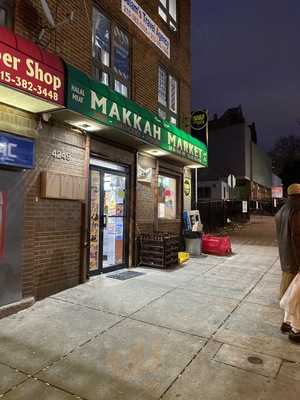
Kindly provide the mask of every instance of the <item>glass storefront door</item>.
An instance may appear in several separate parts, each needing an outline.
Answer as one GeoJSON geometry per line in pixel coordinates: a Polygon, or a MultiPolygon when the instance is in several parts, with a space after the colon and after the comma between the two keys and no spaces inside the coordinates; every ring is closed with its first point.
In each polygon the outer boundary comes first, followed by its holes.
{"type": "Polygon", "coordinates": [[[90,227],[89,240],[90,244],[89,261],[89,271],[90,275],[106,272],[123,267],[126,263],[126,248],[127,242],[126,238],[127,216],[126,208],[127,204],[126,200],[127,194],[127,177],[126,172],[120,171],[112,171],[94,166],[90,170],[90,227]]]}

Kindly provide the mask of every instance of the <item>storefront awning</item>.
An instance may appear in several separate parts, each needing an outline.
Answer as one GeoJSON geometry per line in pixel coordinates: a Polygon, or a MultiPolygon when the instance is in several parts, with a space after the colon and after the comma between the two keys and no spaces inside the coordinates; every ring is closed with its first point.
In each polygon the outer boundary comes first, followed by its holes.
{"type": "Polygon", "coordinates": [[[63,108],[65,103],[64,94],[64,65],[61,59],[57,56],[45,51],[35,44],[31,42],[3,27],[0,27],[0,102],[28,111],[35,113],[40,112],[44,112],[63,108]]]}
{"type": "Polygon", "coordinates": [[[146,151],[157,156],[168,156],[180,161],[185,165],[189,165],[203,167],[207,166],[207,149],[206,145],[182,130],[171,124],[158,118],[155,114],[143,108],[136,103],[115,92],[106,86],[91,79],[86,75],[72,66],[66,65],[67,77],[66,109],[56,113],[56,117],[64,122],[86,131],[95,133],[108,139],[136,147],[140,151],[146,151]]]}

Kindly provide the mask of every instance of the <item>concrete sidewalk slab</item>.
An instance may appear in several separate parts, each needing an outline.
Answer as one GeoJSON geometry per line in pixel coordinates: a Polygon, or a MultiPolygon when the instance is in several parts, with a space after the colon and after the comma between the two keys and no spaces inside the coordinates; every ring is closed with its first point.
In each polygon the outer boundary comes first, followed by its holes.
{"type": "Polygon", "coordinates": [[[214,360],[235,367],[251,372],[268,377],[276,378],[281,365],[282,361],[281,359],[265,355],[260,353],[252,352],[246,349],[239,348],[234,346],[224,344],[215,356],[214,360]],[[250,357],[254,357],[262,363],[251,363],[249,360],[250,357]]]}
{"type": "Polygon", "coordinates": [[[264,377],[227,365],[219,363],[201,353],[190,365],[178,379],[162,399],[165,400],[226,400],[258,400],[266,388],[268,380],[264,377]]]}
{"type": "Polygon", "coordinates": [[[27,375],[20,372],[12,368],[2,364],[0,364],[0,395],[1,395],[27,379],[28,379],[27,375]]]}
{"type": "Polygon", "coordinates": [[[175,288],[179,286],[183,282],[187,283],[193,279],[196,275],[189,271],[183,269],[173,270],[168,270],[166,271],[162,270],[150,271],[146,271],[140,268],[135,269],[135,271],[142,272],[145,274],[138,277],[138,281],[150,282],[156,285],[157,283],[165,285],[171,287],[175,288]]]}
{"type": "Polygon", "coordinates": [[[276,247],[271,246],[255,245],[243,245],[239,247],[238,252],[239,254],[254,255],[258,255],[272,257],[278,257],[279,255],[278,248],[276,247]]]}
{"type": "Polygon", "coordinates": [[[77,350],[45,371],[39,374],[41,378],[59,387],[72,392],[89,400],[105,400],[109,399],[136,400],[142,400],[158,399],[195,354],[200,350],[204,342],[198,338],[130,320],[126,320],[113,328],[108,332],[77,350]]]}
{"type": "Polygon", "coordinates": [[[207,275],[203,275],[205,276],[195,278],[191,282],[183,284],[180,287],[186,290],[192,291],[198,293],[206,294],[212,296],[218,296],[231,299],[241,300],[248,294],[251,289],[255,284],[257,280],[250,279],[244,278],[237,279],[233,280],[226,278],[207,275]]]}
{"type": "Polygon", "coordinates": [[[3,398],[3,400],[75,400],[75,396],[72,395],[39,381],[34,379],[28,379],[26,382],[20,385],[15,389],[6,394],[3,398]]]}
{"type": "Polygon", "coordinates": [[[184,267],[186,272],[195,275],[202,275],[206,272],[212,269],[217,265],[222,265],[221,263],[217,264],[211,263],[213,264],[209,264],[199,263],[199,264],[188,261],[185,265],[184,267]]]}
{"type": "Polygon", "coordinates": [[[266,267],[270,267],[276,262],[277,258],[278,257],[272,256],[257,255],[255,254],[252,255],[248,254],[236,254],[232,256],[229,259],[225,260],[224,265],[226,264],[245,265],[254,265],[258,268],[264,269],[266,267]]]}
{"type": "Polygon", "coordinates": [[[79,306],[50,299],[37,303],[29,309],[19,313],[12,317],[0,320],[0,361],[27,373],[34,373],[41,369],[41,368],[68,353],[77,346],[112,326],[123,318],[79,306]]]}
{"type": "MultiPolygon", "coordinates": [[[[117,281],[118,284],[108,287],[102,288],[100,285],[99,289],[96,280],[92,286],[77,287],[64,291],[52,297],[54,298],[68,301],[85,306],[93,307],[100,310],[107,311],[120,315],[126,316],[135,312],[155,299],[160,297],[172,289],[170,286],[161,284],[158,280],[156,283],[142,281],[140,276],[126,281],[117,281]]],[[[112,281],[116,281],[116,280],[108,278],[112,281]]]]}
{"type": "Polygon", "coordinates": [[[281,279],[282,274],[281,265],[276,262],[268,272],[269,273],[271,274],[280,276],[281,279]]]}
{"type": "Polygon", "coordinates": [[[210,270],[204,273],[204,277],[209,277],[214,278],[212,277],[234,280],[245,279],[249,280],[250,283],[259,281],[265,272],[258,269],[241,268],[236,265],[225,264],[227,265],[223,265],[217,266],[210,270]]]}
{"type": "Polygon", "coordinates": [[[190,260],[189,260],[191,264],[195,264],[200,265],[200,264],[211,265],[215,265],[223,263],[224,261],[227,257],[217,256],[212,255],[208,254],[202,254],[198,257],[191,257],[190,260]]]}
{"type": "Polygon", "coordinates": [[[282,310],[266,306],[244,302],[226,322],[222,328],[215,334],[215,339],[225,343],[242,347],[247,348],[252,351],[255,351],[276,357],[292,361],[300,362],[300,347],[290,342],[287,337],[280,332],[280,327],[282,320],[283,314],[282,310]]]}
{"type": "Polygon", "coordinates": [[[180,399],[193,400],[299,400],[300,364],[300,346],[292,343],[279,331],[283,313],[278,307],[277,296],[281,273],[277,250],[274,246],[274,222],[272,218],[263,218],[255,224],[249,224],[243,230],[233,232],[234,250],[236,254],[231,257],[220,257],[210,256],[191,259],[182,267],[167,272],[148,268],[138,269],[146,274],[123,282],[103,276],[93,278],[87,283],[61,293],[35,304],[32,308],[0,321],[0,386],[0,398],[4,390],[3,400],[69,400],[79,398],[83,399],[136,400],[180,399]],[[263,364],[248,365],[248,356],[256,356],[262,358],[263,364]]]}
{"type": "Polygon", "coordinates": [[[266,274],[263,278],[249,295],[246,299],[246,301],[258,304],[279,308],[279,298],[280,280],[280,276],[270,274],[266,274]]]}
{"type": "Polygon", "coordinates": [[[291,382],[282,383],[282,382],[275,381],[271,381],[267,386],[265,392],[264,391],[258,399],[259,400],[281,400],[285,399],[290,400],[299,400],[300,396],[300,385],[291,384],[291,382]]]}
{"type": "Polygon", "coordinates": [[[236,306],[237,301],[220,297],[211,296],[201,293],[197,293],[182,289],[176,289],[147,306],[132,316],[135,319],[176,330],[204,337],[208,337],[213,334],[220,325],[230,314],[236,306]]]}
{"type": "Polygon", "coordinates": [[[220,271],[228,274],[229,275],[232,271],[232,273],[249,274],[253,274],[253,276],[258,277],[262,276],[262,275],[268,271],[270,267],[265,265],[260,265],[245,263],[236,263],[234,262],[232,263],[228,261],[220,265],[216,266],[209,271],[207,272],[212,272],[220,270],[220,271]]]}
{"type": "Polygon", "coordinates": [[[291,362],[285,361],[284,360],[278,376],[278,379],[283,380],[290,380],[297,381],[297,385],[300,385],[300,363],[291,362]]]}

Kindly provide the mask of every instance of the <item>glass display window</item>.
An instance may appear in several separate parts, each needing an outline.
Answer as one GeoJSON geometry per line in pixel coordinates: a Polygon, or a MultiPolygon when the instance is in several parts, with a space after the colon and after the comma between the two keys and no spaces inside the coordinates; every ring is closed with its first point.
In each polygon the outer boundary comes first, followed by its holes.
{"type": "Polygon", "coordinates": [[[158,177],[158,218],[163,219],[176,219],[177,213],[177,183],[176,178],[160,175],[158,177]]]}
{"type": "Polygon", "coordinates": [[[91,171],[91,180],[90,203],[90,270],[95,271],[99,269],[99,246],[100,242],[99,233],[100,227],[99,223],[100,209],[100,174],[96,171],[91,171]]]}

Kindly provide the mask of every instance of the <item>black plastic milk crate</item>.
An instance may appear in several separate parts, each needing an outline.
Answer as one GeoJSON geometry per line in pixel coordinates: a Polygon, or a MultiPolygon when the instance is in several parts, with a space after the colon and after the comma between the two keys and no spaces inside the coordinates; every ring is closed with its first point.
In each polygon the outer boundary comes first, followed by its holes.
{"type": "Polygon", "coordinates": [[[159,233],[150,233],[141,234],[138,238],[139,262],[139,266],[146,266],[150,267],[163,269],[172,268],[178,265],[179,237],[180,236],[169,233],[159,233]]]}

